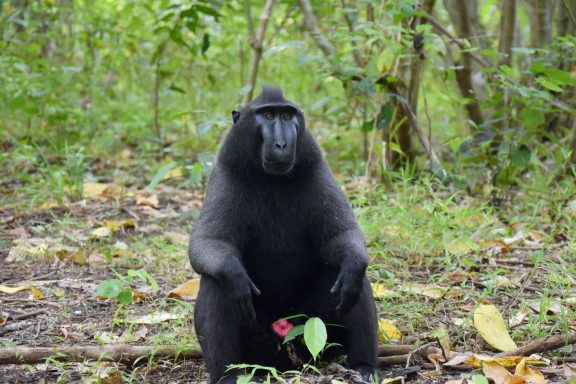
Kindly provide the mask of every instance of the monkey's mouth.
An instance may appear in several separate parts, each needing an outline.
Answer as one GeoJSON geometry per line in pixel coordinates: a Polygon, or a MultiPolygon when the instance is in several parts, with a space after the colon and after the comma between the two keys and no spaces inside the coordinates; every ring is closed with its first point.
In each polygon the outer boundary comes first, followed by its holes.
{"type": "Polygon", "coordinates": [[[263,159],[263,167],[266,173],[274,175],[282,175],[286,174],[290,172],[293,166],[293,161],[285,161],[273,160],[263,159]]]}

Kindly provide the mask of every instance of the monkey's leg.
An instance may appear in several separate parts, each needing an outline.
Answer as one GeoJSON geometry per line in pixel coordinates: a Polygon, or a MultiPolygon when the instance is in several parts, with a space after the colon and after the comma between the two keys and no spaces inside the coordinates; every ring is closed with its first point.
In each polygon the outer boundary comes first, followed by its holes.
{"type": "Polygon", "coordinates": [[[223,383],[235,383],[239,372],[235,370],[226,371],[226,367],[231,364],[241,363],[242,353],[240,334],[240,328],[234,318],[230,301],[225,295],[217,281],[205,274],[201,279],[200,290],[196,301],[194,317],[195,329],[203,352],[204,358],[210,377],[210,384],[223,383]]]}
{"type": "Polygon", "coordinates": [[[345,348],[348,366],[361,374],[365,381],[369,381],[370,376],[375,377],[377,366],[378,342],[378,329],[376,308],[371,287],[367,279],[365,277],[363,289],[357,304],[352,308],[350,312],[344,315],[342,324],[347,328],[347,334],[345,348]]]}
{"type": "Polygon", "coordinates": [[[326,351],[324,358],[329,359],[342,355],[347,355],[347,363],[350,368],[359,372],[366,381],[376,374],[377,358],[378,343],[377,334],[378,330],[376,309],[371,287],[367,278],[364,278],[363,287],[358,301],[348,313],[340,314],[335,310],[339,301],[337,297],[329,292],[338,275],[338,269],[326,268],[319,275],[306,297],[306,301],[302,304],[302,313],[311,316],[319,316],[328,326],[328,342],[343,344],[341,348],[331,348],[326,351]],[[343,327],[330,326],[330,324],[337,324],[343,327]]]}

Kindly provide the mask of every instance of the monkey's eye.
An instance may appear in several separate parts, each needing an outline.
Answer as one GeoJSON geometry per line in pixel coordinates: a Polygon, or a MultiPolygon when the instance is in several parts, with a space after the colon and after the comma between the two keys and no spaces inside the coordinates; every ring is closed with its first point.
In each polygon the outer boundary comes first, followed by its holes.
{"type": "Polygon", "coordinates": [[[285,112],[281,114],[281,118],[284,120],[290,120],[291,118],[291,114],[287,112],[285,112]]]}
{"type": "Polygon", "coordinates": [[[268,120],[273,120],[274,116],[271,112],[266,112],[265,114],[264,112],[264,117],[268,120]]]}

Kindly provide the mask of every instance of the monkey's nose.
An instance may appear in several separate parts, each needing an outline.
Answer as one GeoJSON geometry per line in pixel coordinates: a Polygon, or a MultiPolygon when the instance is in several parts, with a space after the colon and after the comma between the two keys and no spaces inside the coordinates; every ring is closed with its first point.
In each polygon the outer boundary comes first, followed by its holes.
{"type": "Polygon", "coordinates": [[[283,141],[277,142],[276,141],[275,146],[280,149],[282,149],[286,147],[286,143],[285,140],[281,140],[283,141]]]}

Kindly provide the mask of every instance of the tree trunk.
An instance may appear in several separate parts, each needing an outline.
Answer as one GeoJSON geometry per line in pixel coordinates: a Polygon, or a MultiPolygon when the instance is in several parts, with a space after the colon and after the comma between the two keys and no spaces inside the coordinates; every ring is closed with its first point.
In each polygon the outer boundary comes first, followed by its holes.
{"type": "Polygon", "coordinates": [[[499,61],[499,65],[505,64],[511,67],[513,63],[513,57],[512,48],[515,40],[517,0],[504,0],[502,3],[502,13],[500,27],[500,33],[498,50],[502,56],[499,61]]]}
{"type": "MultiPolygon", "coordinates": [[[[448,11],[449,15],[459,37],[463,39],[467,39],[475,46],[481,48],[487,47],[484,29],[479,23],[479,16],[476,1],[444,0],[445,7],[448,11]]],[[[477,66],[473,66],[471,53],[465,51],[461,53],[461,61],[455,63],[460,66],[455,72],[458,85],[461,93],[468,101],[465,107],[470,120],[474,123],[475,127],[481,126],[485,120],[480,105],[480,101],[472,79],[476,76],[478,70],[477,66]]]]}
{"type": "Polygon", "coordinates": [[[552,17],[553,11],[556,1],[554,0],[527,0],[530,18],[531,42],[531,46],[535,48],[541,48],[549,45],[552,40],[552,17]]]}
{"type": "MultiPolygon", "coordinates": [[[[400,77],[404,78],[401,85],[406,89],[400,91],[404,93],[412,112],[417,116],[418,110],[418,103],[421,79],[425,61],[425,54],[423,50],[423,36],[415,33],[419,25],[426,22],[427,18],[416,17],[411,23],[411,28],[415,34],[413,42],[415,56],[404,58],[400,64],[400,77]]],[[[398,143],[408,162],[413,162],[414,158],[414,150],[412,140],[412,136],[410,118],[404,111],[401,107],[399,117],[406,118],[404,122],[398,129],[398,143]]],[[[432,13],[436,0],[424,0],[420,7],[422,11],[428,14],[432,13]]],[[[392,164],[396,166],[399,159],[392,159],[392,164]]]]}

